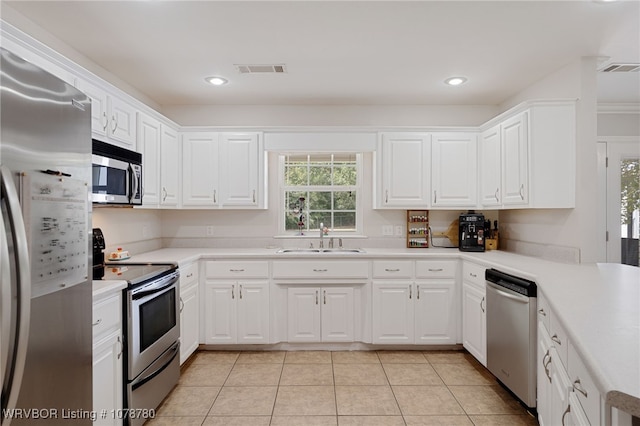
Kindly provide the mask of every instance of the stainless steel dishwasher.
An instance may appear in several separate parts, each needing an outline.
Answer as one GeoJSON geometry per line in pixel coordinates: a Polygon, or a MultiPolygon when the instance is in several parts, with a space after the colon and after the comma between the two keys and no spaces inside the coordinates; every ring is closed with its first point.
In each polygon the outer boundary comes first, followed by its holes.
{"type": "Polygon", "coordinates": [[[496,377],[503,384],[521,400],[531,410],[536,408],[536,309],[537,305],[536,292],[537,288],[534,282],[493,269],[487,269],[485,273],[486,283],[487,335],[487,367],[496,377]]]}

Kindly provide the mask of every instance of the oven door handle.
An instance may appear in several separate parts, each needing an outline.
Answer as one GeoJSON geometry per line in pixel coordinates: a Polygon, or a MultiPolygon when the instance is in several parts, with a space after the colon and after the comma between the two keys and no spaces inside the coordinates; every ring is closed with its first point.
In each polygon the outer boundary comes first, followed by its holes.
{"type": "Polygon", "coordinates": [[[162,292],[164,290],[172,286],[174,286],[179,277],[172,275],[166,277],[167,279],[158,280],[157,284],[149,287],[145,287],[145,290],[133,291],[131,296],[132,300],[138,300],[153,294],[162,292]]]}
{"type": "Polygon", "coordinates": [[[152,364],[149,368],[153,367],[156,365],[161,364],[159,368],[155,369],[148,373],[145,370],[132,384],[132,391],[140,387],[154,378],[164,371],[172,362],[179,353],[180,342],[176,342],[176,343],[155,361],[152,364]]]}

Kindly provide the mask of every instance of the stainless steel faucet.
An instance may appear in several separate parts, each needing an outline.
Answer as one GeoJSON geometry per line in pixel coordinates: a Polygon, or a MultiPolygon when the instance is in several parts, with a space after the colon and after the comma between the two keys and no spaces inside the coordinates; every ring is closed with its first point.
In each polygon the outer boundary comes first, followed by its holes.
{"type": "Polygon", "coordinates": [[[320,223],[320,237],[319,248],[324,248],[323,239],[324,234],[323,232],[324,224],[322,223],[320,223]]]}

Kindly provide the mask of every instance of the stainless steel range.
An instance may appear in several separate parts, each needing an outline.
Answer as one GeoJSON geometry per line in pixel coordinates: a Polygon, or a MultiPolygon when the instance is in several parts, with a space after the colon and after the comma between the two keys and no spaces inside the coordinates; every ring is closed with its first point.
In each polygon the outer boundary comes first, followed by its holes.
{"type": "MultiPolygon", "coordinates": [[[[179,339],[180,335],[178,282],[179,278],[179,271],[175,265],[167,264],[138,264],[106,263],[104,280],[125,280],[129,283],[124,296],[124,314],[126,335],[125,384],[125,409],[155,409],[178,382],[179,374],[179,339]]],[[[130,426],[144,423],[145,418],[128,418],[130,426]]]]}

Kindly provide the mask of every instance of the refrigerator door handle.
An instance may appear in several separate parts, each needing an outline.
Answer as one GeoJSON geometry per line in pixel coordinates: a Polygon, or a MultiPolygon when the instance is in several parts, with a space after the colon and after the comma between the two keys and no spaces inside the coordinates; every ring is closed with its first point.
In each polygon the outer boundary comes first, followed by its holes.
{"type": "MultiPolygon", "coordinates": [[[[16,290],[17,304],[17,315],[15,339],[15,344],[10,343],[8,348],[11,352],[7,354],[7,369],[4,374],[8,376],[4,378],[2,386],[3,395],[2,404],[2,409],[10,409],[15,408],[23,376],[26,358],[30,324],[31,282],[30,275],[29,252],[27,244],[26,230],[23,219],[18,196],[10,170],[5,166],[0,166],[0,187],[3,199],[6,204],[8,216],[8,222],[10,227],[15,255],[16,290]]],[[[5,287],[2,290],[3,304],[5,303],[5,287]]],[[[3,234],[7,233],[3,223],[3,234]]],[[[14,295],[10,293],[10,304],[14,295]]],[[[3,425],[7,426],[9,422],[3,422],[3,425]]],[[[5,243],[9,242],[5,239],[5,243]]]]}

